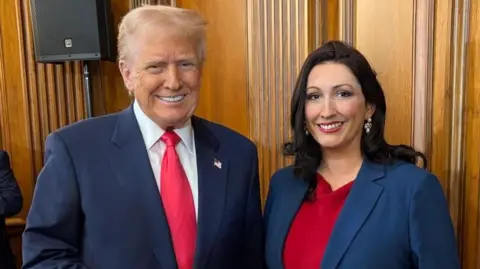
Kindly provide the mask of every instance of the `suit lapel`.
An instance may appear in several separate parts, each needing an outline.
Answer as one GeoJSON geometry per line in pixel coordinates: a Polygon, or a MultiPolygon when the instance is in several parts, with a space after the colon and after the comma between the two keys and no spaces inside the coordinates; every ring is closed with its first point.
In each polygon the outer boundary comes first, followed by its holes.
{"type": "Polygon", "coordinates": [[[205,268],[205,264],[214,245],[216,236],[220,226],[224,209],[226,193],[229,162],[228,158],[217,151],[220,146],[218,141],[205,124],[203,120],[196,117],[192,117],[192,123],[194,131],[197,161],[198,179],[199,207],[198,212],[197,245],[195,261],[197,268],[205,268]]]}
{"type": "Polygon", "coordinates": [[[383,165],[379,165],[364,161],[345,203],[336,223],[326,249],[321,268],[336,268],[345,253],[356,235],[366,220],[373,209],[383,189],[380,185],[376,184],[374,180],[384,177],[384,169],[383,165]]]}
{"type": "Polygon", "coordinates": [[[304,200],[304,198],[308,188],[308,184],[304,181],[298,178],[292,178],[290,183],[287,187],[285,192],[282,192],[282,196],[277,198],[279,203],[276,208],[272,208],[272,214],[270,217],[271,220],[267,229],[269,230],[268,234],[267,243],[272,249],[275,264],[271,268],[284,268],[283,259],[283,251],[287,235],[294,219],[304,200]],[[276,217],[277,213],[279,217],[276,217]]]}
{"type": "MultiPolygon", "coordinates": [[[[112,167],[117,173],[117,179],[122,187],[129,191],[133,195],[134,199],[138,199],[140,205],[144,207],[148,212],[146,221],[154,224],[153,234],[154,242],[158,242],[158,247],[152,250],[164,269],[176,269],[177,267],[168,225],[158,189],[141,133],[133,111],[133,107],[131,105],[128,109],[120,113],[116,128],[112,137],[112,141],[115,145],[111,160],[112,167]]],[[[142,227],[136,227],[135,228],[142,229],[142,227]]]]}

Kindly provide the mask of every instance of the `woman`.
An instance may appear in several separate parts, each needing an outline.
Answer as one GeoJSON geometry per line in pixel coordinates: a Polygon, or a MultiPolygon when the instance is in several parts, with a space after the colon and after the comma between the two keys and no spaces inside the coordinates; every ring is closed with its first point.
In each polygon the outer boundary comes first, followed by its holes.
{"type": "Polygon", "coordinates": [[[277,171],[272,177],[265,210],[266,240],[266,260],[268,269],[460,269],[454,233],[445,198],[437,178],[427,171],[414,165],[419,161],[426,165],[424,155],[407,146],[394,146],[387,143],[384,137],[386,106],[384,94],[374,72],[362,54],[355,49],[337,41],[327,43],[309,55],[301,70],[292,99],[291,108],[291,126],[293,130],[293,141],[285,145],[285,154],[295,156],[294,165],[277,171]]]}

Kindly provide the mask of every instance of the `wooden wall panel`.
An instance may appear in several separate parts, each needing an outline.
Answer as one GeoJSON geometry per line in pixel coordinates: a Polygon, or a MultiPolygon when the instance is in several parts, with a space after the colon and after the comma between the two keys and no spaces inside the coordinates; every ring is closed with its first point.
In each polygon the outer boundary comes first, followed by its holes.
{"type": "Polygon", "coordinates": [[[469,7],[461,0],[455,1],[446,1],[436,6],[435,55],[433,105],[433,124],[431,128],[432,136],[431,169],[439,178],[444,187],[447,198],[449,202],[450,210],[459,243],[460,251],[464,251],[463,244],[465,237],[463,232],[464,228],[465,170],[465,121],[464,106],[466,89],[465,85],[466,75],[465,71],[466,63],[466,45],[468,36],[467,27],[469,7]]]}
{"type": "Polygon", "coordinates": [[[367,58],[377,72],[380,81],[384,89],[387,101],[387,114],[386,135],[389,142],[395,144],[411,144],[412,128],[412,89],[413,85],[412,78],[413,54],[414,0],[391,0],[387,1],[363,0],[355,2],[353,30],[353,38],[345,38],[345,40],[352,39],[354,44],[367,58]]]}
{"type": "MultiPolygon", "coordinates": [[[[479,0],[392,0],[388,1],[316,0],[285,1],[267,0],[258,1],[172,0],[170,4],[198,10],[209,22],[207,33],[207,60],[205,64],[201,100],[196,114],[230,127],[249,137],[258,145],[263,198],[268,190],[268,181],[273,171],[290,163],[281,155],[281,145],[290,137],[289,122],[289,101],[298,70],[307,54],[324,40],[341,38],[350,41],[364,53],[376,70],[386,93],[388,108],[386,134],[389,142],[413,145],[427,154],[430,162],[429,168],[439,177],[448,199],[458,239],[464,269],[480,268],[479,200],[480,146],[480,114],[476,105],[480,103],[478,71],[474,68],[480,65],[479,0]]],[[[14,168],[26,197],[26,209],[29,206],[35,177],[42,165],[43,141],[49,132],[66,124],[83,118],[85,113],[82,86],[82,67],[80,62],[57,65],[34,64],[32,39],[28,1],[6,0],[0,8],[0,145],[11,152],[14,168]]],[[[128,106],[131,102],[115,63],[93,61],[89,65],[93,78],[94,115],[116,112],[128,106]]],[[[131,7],[147,3],[169,4],[164,0],[111,0],[115,25],[131,7]]],[[[25,208],[18,218],[8,221],[12,225],[21,225],[26,212],[25,208]]],[[[21,229],[10,229],[18,238],[21,229]]]]}
{"type": "Polygon", "coordinates": [[[2,52],[1,65],[3,67],[1,91],[2,115],[2,147],[10,152],[14,169],[21,184],[25,199],[25,206],[20,216],[24,218],[29,208],[33,185],[36,175],[42,167],[45,138],[50,132],[68,124],[84,118],[84,110],[82,71],[81,62],[73,62],[62,64],[37,64],[34,58],[32,28],[30,17],[30,7],[27,1],[12,1],[6,1],[6,6],[2,6],[1,12],[1,48],[2,52]]]}
{"type": "MultiPolygon", "coordinates": [[[[458,208],[458,199],[450,190],[455,188],[456,184],[450,185],[449,182],[450,175],[451,151],[450,147],[452,135],[452,94],[453,90],[452,67],[453,60],[451,50],[452,52],[453,16],[453,0],[438,1],[435,5],[435,27],[433,40],[434,44],[434,57],[433,92],[432,97],[433,103],[431,132],[432,134],[432,140],[430,162],[430,167],[436,174],[439,178],[445,190],[450,202],[452,214],[456,224],[458,221],[457,210],[451,207],[453,203],[455,208],[458,208]],[[457,203],[452,201],[457,199],[457,203]]],[[[458,223],[454,226],[458,227],[458,223]]]]}
{"type": "Polygon", "coordinates": [[[7,220],[7,225],[12,236],[13,248],[20,266],[21,252],[21,234],[31,202],[36,177],[43,165],[44,145],[45,138],[50,132],[68,124],[84,118],[85,114],[81,62],[74,62],[54,65],[35,63],[33,38],[30,14],[30,1],[8,0],[1,3],[0,10],[0,126],[1,139],[0,148],[7,150],[11,156],[12,167],[20,186],[24,199],[23,211],[15,217],[7,220]]]}
{"type": "MultiPolygon", "coordinates": [[[[126,108],[132,101],[128,94],[121,76],[118,68],[117,63],[104,61],[100,62],[88,62],[92,78],[92,103],[93,109],[92,113],[96,116],[120,111],[126,108]]],[[[113,18],[113,22],[115,26],[115,33],[118,32],[117,26],[121,20],[121,19],[129,10],[131,5],[137,5],[134,2],[130,3],[130,0],[110,0],[113,18]]]]}
{"type": "Polygon", "coordinates": [[[462,238],[462,256],[465,269],[480,268],[480,179],[480,90],[480,71],[478,67],[480,64],[480,2],[477,0],[473,1],[464,1],[462,5],[466,6],[464,14],[468,16],[465,21],[464,29],[468,32],[467,44],[465,62],[465,93],[464,97],[465,135],[465,142],[464,153],[465,167],[464,208],[462,238]]]}
{"type": "Polygon", "coordinates": [[[315,24],[321,21],[320,14],[313,11],[322,9],[319,1],[263,1],[247,0],[248,42],[248,102],[249,114],[248,118],[250,128],[249,137],[257,144],[259,151],[261,185],[264,198],[268,190],[269,179],[276,170],[290,163],[282,154],[282,145],[291,137],[290,120],[290,100],[296,81],[297,76],[306,57],[313,48],[318,46],[322,38],[320,28],[327,23],[315,24]]]}
{"type": "Polygon", "coordinates": [[[199,105],[196,112],[197,115],[227,126],[243,134],[248,136],[248,113],[246,60],[247,52],[246,32],[247,27],[246,20],[246,6],[245,1],[178,0],[176,6],[197,10],[208,21],[207,32],[207,42],[206,60],[203,71],[202,85],[199,105]]]}

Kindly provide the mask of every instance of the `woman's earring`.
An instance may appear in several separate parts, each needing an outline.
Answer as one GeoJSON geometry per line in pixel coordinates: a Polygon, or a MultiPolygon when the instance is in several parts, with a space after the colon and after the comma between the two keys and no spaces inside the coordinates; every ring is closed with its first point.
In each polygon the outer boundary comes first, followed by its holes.
{"type": "Polygon", "coordinates": [[[307,137],[309,134],[306,123],[304,123],[304,130],[307,137]]]}
{"type": "Polygon", "coordinates": [[[372,123],[371,123],[372,121],[370,117],[364,125],[365,132],[368,134],[370,131],[372,127],[372,123]]]}

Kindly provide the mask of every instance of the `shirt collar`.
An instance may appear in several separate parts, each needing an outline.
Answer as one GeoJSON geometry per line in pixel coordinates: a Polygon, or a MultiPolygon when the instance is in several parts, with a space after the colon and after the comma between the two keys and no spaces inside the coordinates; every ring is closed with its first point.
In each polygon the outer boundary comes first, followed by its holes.
{"type": "MultiPolygon", "coordinates": [[[[134,113],[138,123],[145,145],[148,151],[155,144],[164,133],[166,131],[161,128],[151,119],[145,114],[138,104],[137,100],[135,100],[133,106],[134,113]]],[[[172,130],[181,138],[181,141],[186,147],[190,154],[194,154],[194,149],[193,130],[191,122],[191,119],[189,119],[182,128],[172,130]]]]}

